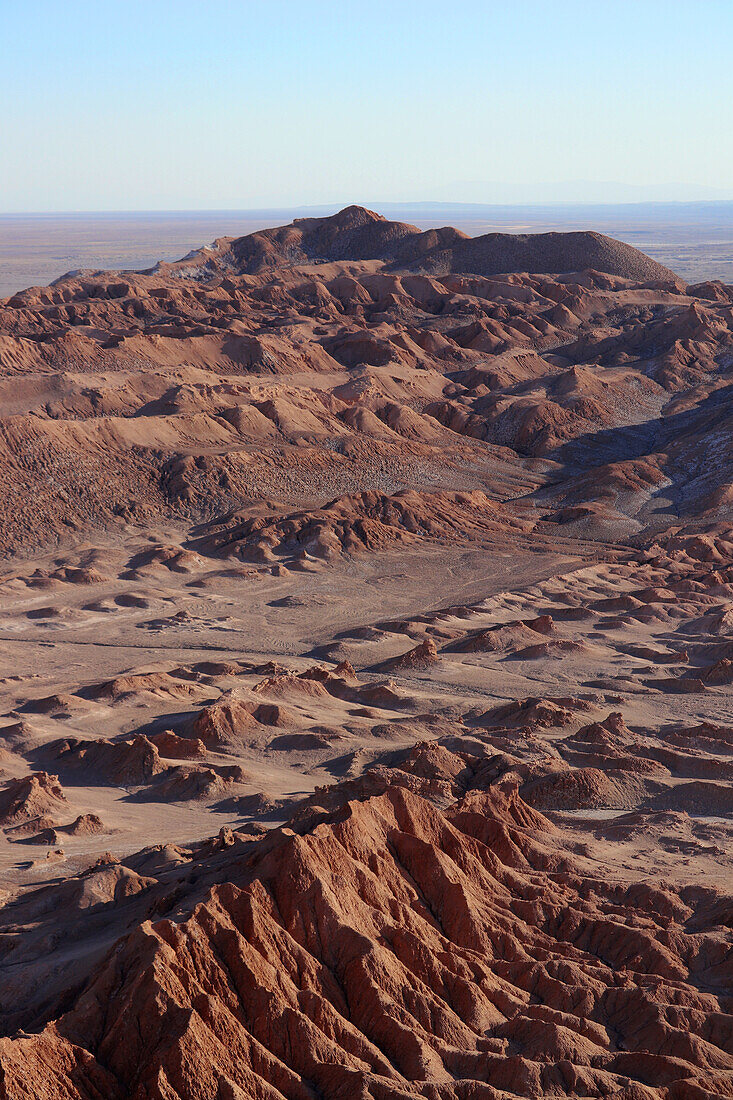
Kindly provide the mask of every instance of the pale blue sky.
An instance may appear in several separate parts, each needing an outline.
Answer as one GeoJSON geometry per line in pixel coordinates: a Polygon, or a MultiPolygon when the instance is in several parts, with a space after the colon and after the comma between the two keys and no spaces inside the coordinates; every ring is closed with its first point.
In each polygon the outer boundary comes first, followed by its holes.
{"type": "Polygon", "coordinates": [[[518,0],[503,2],[275,0],[0,0],[0,211],[167,209],[237,209],[369,201],[521,201],[733,197],[733,0],[518,0]]]}

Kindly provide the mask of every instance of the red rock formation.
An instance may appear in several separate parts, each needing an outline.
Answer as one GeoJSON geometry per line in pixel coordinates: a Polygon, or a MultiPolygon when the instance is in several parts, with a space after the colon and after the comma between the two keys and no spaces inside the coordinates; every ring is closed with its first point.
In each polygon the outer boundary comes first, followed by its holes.
{"type": "Polygon", "coordinates": [[[440,660],[435,642],[431,637],[426,637],[421,643],[406,653],[382,663],[378,666],[377,671],[395,671],[411,669],[416,670],[429,668],[437,664],[440,660]]]}
{"type": "Polygon", "coordinates": [[[0,823],[4,826],[16,826],[37,819],[45,819],[63,811],[66,801],[66,797],[57,776],[41,771],[21,778],[8,781],[0,793],[0,823]]]}
{"type": "Polygon", "coordinates": [[[572,868],[554,845],[542,819],[514,795],[473,794],[445,814],[398,787],[384,795],[347,806],[334,819],[301,836],[285,831],[231,862],[232,883],[215,886],[187,921],[146,923],[117,947],[69,1011],[40,1033],[0,1041],[4,1095],[10,1099],[170,1098],[311,1096],[338,1097],[355,1088],[364,1097],[618,1096],[653,1098],[733,1096],[733,1033],[723,1000],[731,978],[729,953],[714,930],[687,932],[695,900],[652,885],[625,886],[572,868]]]}

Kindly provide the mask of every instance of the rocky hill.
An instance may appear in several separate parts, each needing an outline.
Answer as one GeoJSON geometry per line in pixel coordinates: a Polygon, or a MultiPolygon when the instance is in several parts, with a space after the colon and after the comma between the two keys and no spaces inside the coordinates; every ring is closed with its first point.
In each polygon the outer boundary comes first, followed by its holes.
{"type": "Polygon", "coordinates": [[[389,221],[379,214],[358,206],[351,206],[330,217],[298,219],[287,226],[259,231],[240,238],[224,238],[176,263],[157,265],[156,273],[210,276],[227,273],[260,274],[273,268],[315,262],[379,260],[392,269],[441,274],[464,272],[488,276],[523,271],[534,273],[565,273],[589,268],[638,281],[673,280],[672,272],[627,244],[595,232],[556,232],[540,234],[489,233],[472,239],[451,226],[422,232],[413,225],[389,221]]]}

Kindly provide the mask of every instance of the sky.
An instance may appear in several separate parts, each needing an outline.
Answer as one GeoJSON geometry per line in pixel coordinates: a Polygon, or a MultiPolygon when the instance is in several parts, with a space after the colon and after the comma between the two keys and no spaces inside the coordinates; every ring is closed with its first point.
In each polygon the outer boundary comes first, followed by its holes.
{"type": "Polygon", "coordinates": [[[405,0],[67,0],[0,0],[0,212],[36,211],[269,209],[358,202],[583,202],[733,198],[733,0],[461,0],[455,3],[405,0]]]}

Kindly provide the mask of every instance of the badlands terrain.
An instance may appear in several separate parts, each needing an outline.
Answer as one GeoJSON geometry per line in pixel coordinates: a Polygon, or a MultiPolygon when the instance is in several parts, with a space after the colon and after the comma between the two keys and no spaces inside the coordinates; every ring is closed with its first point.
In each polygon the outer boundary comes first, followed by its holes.
{"type": "Polygon", "coordinates": [[[692,285],[628,245],[591,232],[470,236],[452,228],[421,231],[352,206],[336,215],[228,239],[142,273],[81,271],[0,300],[0,1099],[5,1100],[507,1100],[523,1097],[720,1100],[733,1095],[733,288],[716,281],[692,285]]]}

